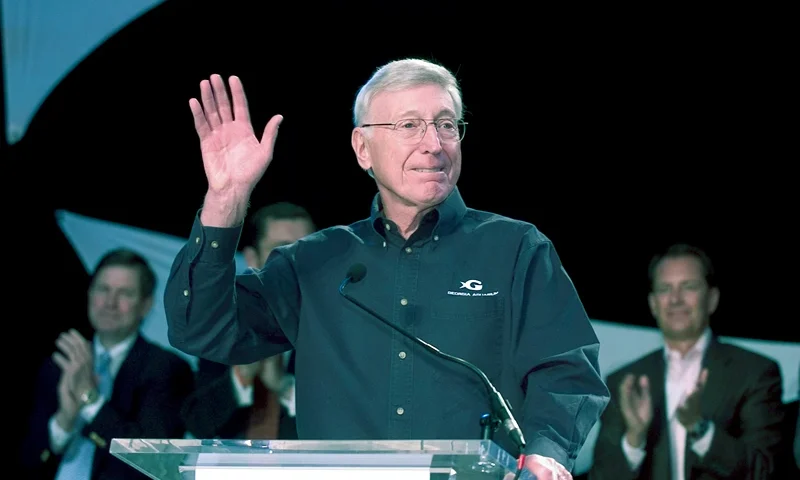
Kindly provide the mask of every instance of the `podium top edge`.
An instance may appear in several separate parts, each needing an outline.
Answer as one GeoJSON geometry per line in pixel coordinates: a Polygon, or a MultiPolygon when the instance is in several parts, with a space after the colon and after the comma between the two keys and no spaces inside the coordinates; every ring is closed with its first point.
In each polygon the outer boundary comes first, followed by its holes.
{"type": "Polygon", "coordinates": [[[365,453],[389,453],[394,452],[454,454],[464,454],[507,453],[495,441],[482,439],[390,440],[381,439],[371,440],[253,440],[231,439],[160,439],[114,438],[110,445],[110,453],[185,453],[254,453],[255,451],[275,453],[323,452],[338,453],[352,452],[365,453]]]}

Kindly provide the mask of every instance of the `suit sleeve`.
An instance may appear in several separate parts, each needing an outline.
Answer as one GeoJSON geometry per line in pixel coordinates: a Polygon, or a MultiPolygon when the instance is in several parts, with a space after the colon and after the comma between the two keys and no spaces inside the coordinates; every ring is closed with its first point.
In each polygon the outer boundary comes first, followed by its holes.
{"type": "Polygon", "coordinates": [[[741,402],[740,413],[740,434],[735,436],[725,429],[716,425],[714,437],[709,450],[699,463],[699,468],[722,478],[741,478],[767,478],[775,469],[779,458],[782,439],[782,424],[785,414],[782,398],[782,382],[780,370],[777,363],[769,361],[766,367],[762,368],[754,375],[741,402]]]}
{"type": "Polygon", "coordinates": [[[793,457],[797,468],[800,469],[800,415],[798,415],[794,433],[793,446],[793,457]]]}
{"type": "Polygon", "coordinates": [[[134,391],[136,407],[132,416],[127,416],[117,411],[111,402],[107,402],[98,412],[93,421],[85,426],[82,433],[102,448],[106,448],[112,438],[182,438],[185,433],[185,427],[180,415],[180,409],[193,388],[194,382],[193,372],[187,362],[173,354],[165,354],[163,360],[153,361],[147,371],[142,373],[141,382],[134,391]]]}
{"type": "Polygon", "coordinates": [[[60,375],[58,368],[49,357],[39,369],[35,385],[32,410],[29,420],[29,426],[22,443],[21,452],[21,462],[27,478],[54,478],[61,456],[53,453],[50,448],[48,424],[50,419],[58,409],[57,387],[60,375]]]}
{"type": "Polygon", "coordinates": [[[532,230],[527,236],[518,259],[512,290],[512,302],[515,336],[514,364],[517,371],[516,375],[525,392],[522,408],[521,427],[527,438],[526,453],[552,457],[571,471],[579,452],[589,433],[606,407],[609,399],[609,392],[600,374],[598,362],[599,342],[571,280],[565,271],[550,241],[532,230]]]}
{"type": "Polygon", "coordinates": [[[230,374],[230,366],[219,364],[212,362],[201,360],[198,367],[197,381],[195,389],[185,402],[181,413],[184,419],[188,431],[197,438],[235,438],[245,429],[246,413],[250,410],[239,406],[235,390],[230,374]]]}
{"type": "MultiPolygon", "coordinates": [[[[631,480],[638,477],[638,473],[630,469],[628,461],[623,451],[621,442],[625,431],[625,424],[618,404],[612,395],[609,405],[601,417],[598,437],[594,447],[592,466],[588,474],[589,480],[631,480]]],[[[617,392],[619,381],[619,375],[610,375],[608,379],[608,385],[612,392],[617,392]]]]}

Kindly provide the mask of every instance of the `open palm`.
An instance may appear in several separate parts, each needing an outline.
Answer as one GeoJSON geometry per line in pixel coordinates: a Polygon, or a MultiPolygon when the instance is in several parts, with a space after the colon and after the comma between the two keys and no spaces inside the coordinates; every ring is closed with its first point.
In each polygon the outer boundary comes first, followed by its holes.
{"type": "Polygon", "coordinates": [[[627,428],[638,433],[644,433],[649,427],[653,418],[653,408],[649,385],[649,380],[645,375],[637,379],[632,375],[627,375],[620,387],[620,406],[627,428]]]}
{"type": "Polygon", "coordinates": [[[202,105],[197,99],[192,98],[189,103],[194,119],[194,124],[201,143],[201,151],[210,191],[222,194],[232,192],[239,192],[249,194],[263,175],[272,159],[278,127],[282,120],[282,116],[276,115],[269,120],[260,141],[255,135],[250,119],[247,101],[241,81],[235,76],[230,77],[229,81],[232,103],[227,93],[225,85],[221,77],[215,74],[200,83],[202,105]]]}

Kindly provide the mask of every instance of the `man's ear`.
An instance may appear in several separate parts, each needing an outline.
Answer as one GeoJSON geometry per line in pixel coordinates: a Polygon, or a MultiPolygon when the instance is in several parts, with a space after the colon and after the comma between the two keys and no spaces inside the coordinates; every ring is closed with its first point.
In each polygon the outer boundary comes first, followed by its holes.
{"type": "Polygon", "coordinates": [[[153,306],[154,302],[153,296],[151,295],[143,300],[139,307],[140,325],[142,321],[143,323],[144,318],[149,314],[153,306]]]}
{"type": "Polygon", "coordinates": [[[708,313],[709,315],[714,314],[718,306],[720,297],[720,290],[716,287],[712,287],[709,292],[709,296],[708,313]]]}
{"type": "Polygon", "coordinates": [[[256,269],[260,269],[264,265],[259,265],[259,256],[257,251],[254,247],[250,246],[246,246],[243,250],[243,254],[246,262],[248,266],[256,269]]]}
{"type": "Polygon", "coordinates": [[[648,305],[652,316],[655,318],[657,317],[657,312],[658,310],[657,305],[657,301],[656,297],[654,293],[650,292],[648,295],[648,305]]]}
{"type": "Polygon", "coordinates": [[[372,166],[367,142],[368,138],[362,128],[354,128],[351,135],[351,144],[358,161],[360,167],[364,170],[369,170],[372,166]]]}

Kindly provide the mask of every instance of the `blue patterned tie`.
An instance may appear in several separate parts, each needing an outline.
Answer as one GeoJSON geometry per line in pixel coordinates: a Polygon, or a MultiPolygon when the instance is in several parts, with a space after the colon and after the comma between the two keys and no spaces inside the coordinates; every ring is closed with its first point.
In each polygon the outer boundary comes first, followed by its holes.
{"type": "MultiPolygon", "coordinates": [[[[56,480],[90,480],[91,472],[95,448],[95,444],[79,433],[85,425],[80,417],[76,420],[75,431],[75,436],[69,444],[60,464],[56,480]]],[[[108,352],[104,352],[95,358],[94,370],[98,378],[98,392],[105,397],[107,401],[110,397],[113,385],[110,372],[110,356],[108,352]]]]}
{"type": "Polygon", "coordinates": [[[98,377],[98,390],[100,394],[104,396],[107,401],[110,398],[112,391],[113,384],[111,379],[110,366],[111,358],[109,352],[104,352],[96,359],[95,366],[95,372],[98,377]]]}

